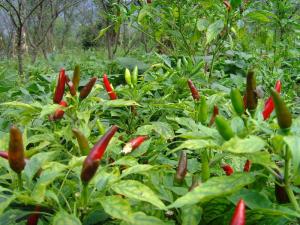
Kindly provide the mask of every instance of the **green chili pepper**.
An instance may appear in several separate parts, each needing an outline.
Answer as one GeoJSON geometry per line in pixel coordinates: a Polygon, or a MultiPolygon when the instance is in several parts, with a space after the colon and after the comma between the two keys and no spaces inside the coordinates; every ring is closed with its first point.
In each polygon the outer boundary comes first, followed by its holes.
{"type": "Polygon", "coordinates": [[[136,65],[132,73],[132,83],[133,85],[137,85],[138,77],[138,68],[136,65]]]}
{"type": "Polygon", "coordinates": [[[77,90],[79,85],[80,79],[80,69],[79,65],[76,65],[74,69],[73,76],[73,77],[72,81],[75,88],[75,90],[77,90]]]}
{"type": "Polygon", "coordinates": [[[221,136],[227,141],[234,137],[234,133],[230,125],[223,116],[219,115],[216,118],[215,123],[218,131],[221,136]]]}
{"type": "Polygon", "coordinates": [[[203,96],[202,94],[200,103],[199,107],[198,116],[198,120],[203,124],[205,124],[208,118],[208,108],[205,96],[203,96]]]}
{"type": "Polygon", "coordinates": [[[287,107],[285,103],[282,99],[277,91],[273,89],[271,89],[271,94],[275,105],[275,109],[279,127],[284,130],[290,128],[292,124],[292,116],[287,107]]]}
{"type": "Polygon", "coordinates": [[[125,73],[125,79],[126,83],[130,86],[132,86],[131,76],[130,72],[128,68],[126,68],[125,73]]]}
{"type": "Polygon", "coordinates": [[[231,101],[234,108],[234,109],[239,116],[241,116],[244,112],[245,111],[244,108],[244,104],[243,99],[239,90],[239,89],[235,88],[237,89],[232,89],[230,93],[231,101]]]}
{"type": "Polygon", "coordinates": [[[80,150],[82,155],[87,155],[89,152],[89,146],[88,141],[87,139],[81,131],[75,128],[73,128],[72,131],[77,140],[79,147],[80,150]]]}

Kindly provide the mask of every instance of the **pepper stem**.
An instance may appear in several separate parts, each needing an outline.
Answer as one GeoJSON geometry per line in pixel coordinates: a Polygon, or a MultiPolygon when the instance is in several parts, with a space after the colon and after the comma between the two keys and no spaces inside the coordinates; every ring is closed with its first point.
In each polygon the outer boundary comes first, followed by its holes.
{"type": "Polygon", "coordinates": [[[208,180],[210,176],[209,161],[208,156],[206,148],[202,153],[201,155],[202,167],[202,172],[201,174],[202,182],[204,182],[208,180]]]}
{"type": "Polygon", "coordinates": [[[19,173],[17,174],[18,178],[18,187],[20,191],[24,188],[23,187],[22,177],[21,173],[19,173]]]}
{"type": "Polygon", "coordinates": [[[82,194],[83,206],[86,206],[88,202],[88,184],[83,184],[82,194]]]}

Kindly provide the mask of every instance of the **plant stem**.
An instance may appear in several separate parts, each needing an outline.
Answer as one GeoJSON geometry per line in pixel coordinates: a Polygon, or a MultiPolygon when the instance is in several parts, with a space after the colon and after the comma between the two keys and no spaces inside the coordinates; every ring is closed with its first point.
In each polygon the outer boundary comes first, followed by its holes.
{"type": "Polygon", "coordinates": [[[88,202],[88,184],[83,184],[82,194],[83,204],[84,208],[87,204],[88,202]]]}
{"type": "Polygon", "coordinates": [[[18,175],[18,187],[20,191],[23,189],[22,176],[22,174],[20,173],[16,174],[18,175]]]}
{"type": "Polygon", "coordinates": [[[202,168],[201,174],[202,182],[204,182],[208,180],[210,176],[209,164],[208,153],[206,149],[202,152],[201,156],[202,168]]]}

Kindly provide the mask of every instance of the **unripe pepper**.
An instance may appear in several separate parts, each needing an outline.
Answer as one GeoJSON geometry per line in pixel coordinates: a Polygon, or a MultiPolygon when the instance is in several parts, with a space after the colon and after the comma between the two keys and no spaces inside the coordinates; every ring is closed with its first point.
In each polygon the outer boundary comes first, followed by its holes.
{"type": "Polygon", "coordinates": [[[77,90],[79,85],[80,79],[80,69],[79,65],[76,65],[74,69],[72,82],[73,82],[75,90],[77,90]]]}
{"type": "Polygon", "coordinates": [[[224,171],[228,177],[229,176],[234,172],[234,171],[232,167],[228,164],[224,164],[221,166],[224,171]]]}
{"type": "Polygon", "coordinates": [[[97,80],[97,77],[92,77],[86,85],[82,88],[80,92],[80,96],[79,96],[81,100],[85,99],[90,93],[95,84],[97,80]]]}
{"type": "Polygon", "coordinates": [[[287,107],[285,103],[281,98],[278,92],[273,89],[272,88],[271,93],[275,105],[275,109],[279,127],[284,130],[290,128],[292,124],[292,116],[287,107]]]}
{"type": "Polygon", "coordinates": [[[215,105],[213,109],[213,114],[212,115],[208,126],[211,127],[215,121],[216,116],[219,115],[219,110],[217,106],[215,105]]]}
{"type": "MultiPolygon", "coordinates": [[[[53,115],[49,116],[49,120],[61,120],[59,119],[63,118],[64,114],[64,111],[60,109],[57,109],[53,115]]],[[[66,104],[68,103],[63,100],[58,104],[63,107],[67,107],[68,105],[66,104]]]]}
{"type": "Polygon", "coordinates": [[[57,85],[55,91],[54,97],[53,98],[53,102],[59,104],[63,97],[65,88],[66,79],[65,70],[63,69],[62,68],[59,74],[57,85]]]}
{"type": "Polygon", "coordinates": [[[138,77],[138,68],[139,67],[135,66],[133,71],[132,74],[132,83],[133,85],[137,85],[138,77]]]}
{"type": "Polygon", "coordinates": [[[122,153],[127,154],[131,152],[140,146],[144,141],[148,139],[148,137],[146,136],[139,136],[129,141],[124,147],[122,151],[122,153]]]}
{"type": "Polygon", "coordinates": [[[131,76],[130,72],[128,68],[126,68],[125,71],[125,79],[126,83],[130,86],[132,86],[131,76]]]}
{"type": "Polygon", "coordinates": [[[256,82],[255,75],[253,71],[249,71],[247,76],[246,93],[246,105],[247,109],[251,112],[255,111],[256,107],[257,107],[258,101],[256,91],[256,82]]]}
{"type": "Polygon", "coordinates": [[[66,74],[66,83],[69,88],[69,90],[72,96],[75,96],[76,95],[76,91],[75,87],[73,83],[66,74]]]}
{"type": "MultiPolygon", "coordinates": [[[[274,102],[272,98],[273,97],[269,97],[267,101],[265,103],[264,108],[262,113],[264,120],[267,120],[269,118],[275,107],[274,102]]],[[[281,91],[281,83],[279,79],[276,83],[275,88],[275,89],[279,94],[281,91]]]]}
{"type": "Polygon", "coordinates": [[[110,128],[94,146],[91,150],[89,154],[84,161],[81,173],[81,181],[85,184],[87,184],[92,178],[95,174],[99,166],[100,161],[109,143],[109,142],[114,135],[118,129],[118,127],[114,125],[110,128]]]}
{"type": "Polygon", "coordinates": [[[249,172],[251,168],[251,161],[249,160],[247,160],[244,166],[244,170],[243,171],[245,172],[249,172]]]}
{"type": "Polygon", "coordinates": [[[244,104],[243,99],[240,93],[239,89],[235,88],[237,89],[232,89],[230,93],[231,101],[234,108],[234,109],[239,116],[240,116],[244,113],[245,109],[244,108],[244,104]]]}
{"type": "Polygon", "coordinates": [[[194,84],[193,84],[192,80],[189,79],[188,81],[188,85],[190,89],[190,91],[194,100],[197,101],[201,100],[200,99],[200,96],[198,91],[194,84]]]}
{"type": "Polygon", "coordinates": [[[25,160],[24,153],[24,149],[22,135],[21,131],[15,126],[12,126],[10,129],[10,137],[8,154],[8,158],[9,164],[12,170],[14,170],[17,174],[21,173],[24,168],[26,163],[25,160]]]}
{"type": "Polygon", "coordinates": [[[217,129],[220,135],[227,141],[234,137],[234,133],[230,125],[223,116],[219,115],[218,114],[215,121],[217,129]]]}
{"type": "Polygon", "coordinates": [[[110,83],[106,74],[103,75],[103,80],[104,86],[106,90],[109,95],[111,100],[113,100],[117,99],[117,96],[110,83]]]}
{"type": "Polygon", "coordinates": [[[182,151],[178,162],[177,170],[176,174],[175,179],[178,183],[182,183],[187,173],[187,155],[185,151],[182,151]]]}
{"type": "Polygon", "coordinates": [[[77,140],[79,147],[80,150],[82,155],[88,155],[89,151],[89,146],[88,141],[87,139],[81,131],[75,128],[73,128],[72,131],[77,140]]]}
{"type": "Polygon", "coordinates": [[[246,221],[245,204],[244,200],[242,199],[240,199],[235,209],[234,214],[231,220],[230,225],[245,225],[246,221]]]}
{"type": "Polygon", "coordinates": [[[205,124],[207,120],[208,116],[208,107],[207,105],[205,96],[201,96],[201,99],[199,107],[198,116],[199,121],[203,124],[205,124]]]}

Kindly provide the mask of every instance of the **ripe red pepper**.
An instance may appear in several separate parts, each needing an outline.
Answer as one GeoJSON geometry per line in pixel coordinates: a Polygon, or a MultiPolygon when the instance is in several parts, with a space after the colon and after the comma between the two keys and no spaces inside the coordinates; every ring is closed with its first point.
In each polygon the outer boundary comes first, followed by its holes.
{"type": "MultiPolygon", "coordinates": [[[[269,97],[267,101],[265,103],[264,108],[262,113],[263,115],[264,120],[267,120],[269,118],[275,107],[274,101],[273,101],[272,97],[269,97]]],[[[276,83],[275,88],[275,89],[279,94],[281,91],[281,83],[279,79],[276,83]]]]}
{"type": "Polygon", "coordinates": [[[84,184],[87,184],[92,178],[96,172],[99,166],[100,161],[109,143],[109,142],[114,135],[118,129],[118,127],[114,125],[110,128],[94,146],[91,150],[89,154],[83,163],[83,165],[81,173],[81,179],[84,184]]]}
{"type": "Polygon", "coordinates": [[[221,166],[224,171],[225,172],[227,176],[230,176],[234,171],[232,167],[228,164],[225,164],[221,166]]]}
{"type": "Polygon", "coordinates": [[[55,92],[53,99],[53,102],[58,104],[59,103],[60,103],[63,97],[65,88],[66,79],[65,70],[63,69],[62,68],[59,74],[58,80],[55,92]]]}
{"type": "Polygon", "coordinates": [[[27,225],[36,225],[38,224],[40,209],[41,207],[40,206],[36,206],[34,210],[34,214],[33,212],[28,218],[27,221],[27,225]]]}
{"type": "Polygon", "coordinates": [[[122,151],[122,153],[127,154],[131,152],[137,148],[147,139],[149,138],[146,136],[139,136],[129,141],[124,147],[122,151]]]}
{"type": "Polygon", "coordinates": [[[194,100],[197,101],[201,100],[200,99],[200,96],[198,91],[194,84],[193,84],[192,80],[189,79],[188,81],[188,85],[190,89],[190,91],[194,100]]]}
{"type": "Polygon", "coordinates": [[[175,179],[178,183],[182,183],[187,173],[187,155],[185,151],[182,151],[178,162],[177,170],[176,174],[175,179]]]}
{"type": "Polygon", "coordinates": [[[245,225],[246,222],[245,203],[243,199],[240,199],[235,209],[234,214],[231,220],[230,225],[245,225]]]}
{"type": "Polygon", "coordinates": [[[26,162],[25,163],[24,151],[23,140],[21,131],[15,126],[12,126],[10,129],[10,137],[8,154],[8,158],[9,164],[12,170],[13,170],[17,173],[21,173],[25,166],[26,162]]]}
{"type": "Polygon", "coordinates": [[[6,151],[0,151],[0,157],[5,158],[3,159],[8,159],[8,152],[6,151]]]}
{"type": "Polygon", "coordinates": [[[72,96],[75,96],[76,94],[76,92],[75,87],[73,83],[66,74],[66,83],[69,88],[69,90],[72,96]]]}
{"type": "Polygon", "coordinates": [[[249,172],[251,168],[251,161],[249,160],[247,160],[244,166],[244,172],[249,172]]]}
{"type": "Polygon", "coordinates": [[[90,93],[97,80],[97,77],[92,77],[94,78],[91,78],[87,84],[82,88],[80,92],[80,96],[79,96],[81,100],[85,99],[90,93]]]}
{"type": "Polygon", "coordinates": [[[211,127],[215,121],[216,116],[219,115],[219,110],[217,106],[215,105],[213,109],[213,114],[212,115],[208,126],[211,127]]]}
{"type": "Polygon", "coordinates": [[[113,89],[110,83],[106,74],[103,75],[103,80],[104,86],[106,90],[109,95],[111,100],[113,100],[117,99],[117,95],[113,89]]]}
{"type": "MultiPolygon", "coordinates": [[[[53,121],[54,120],[60,120],[64,115],[64,111],[60,109],[57,109],[54,114],[49,116],[49,120],[53,121]]],[[[67,101],[66,103],[63,99],[59,104],[61,106],[65,107],[69,106],[67,104],[67,101]]]]}

